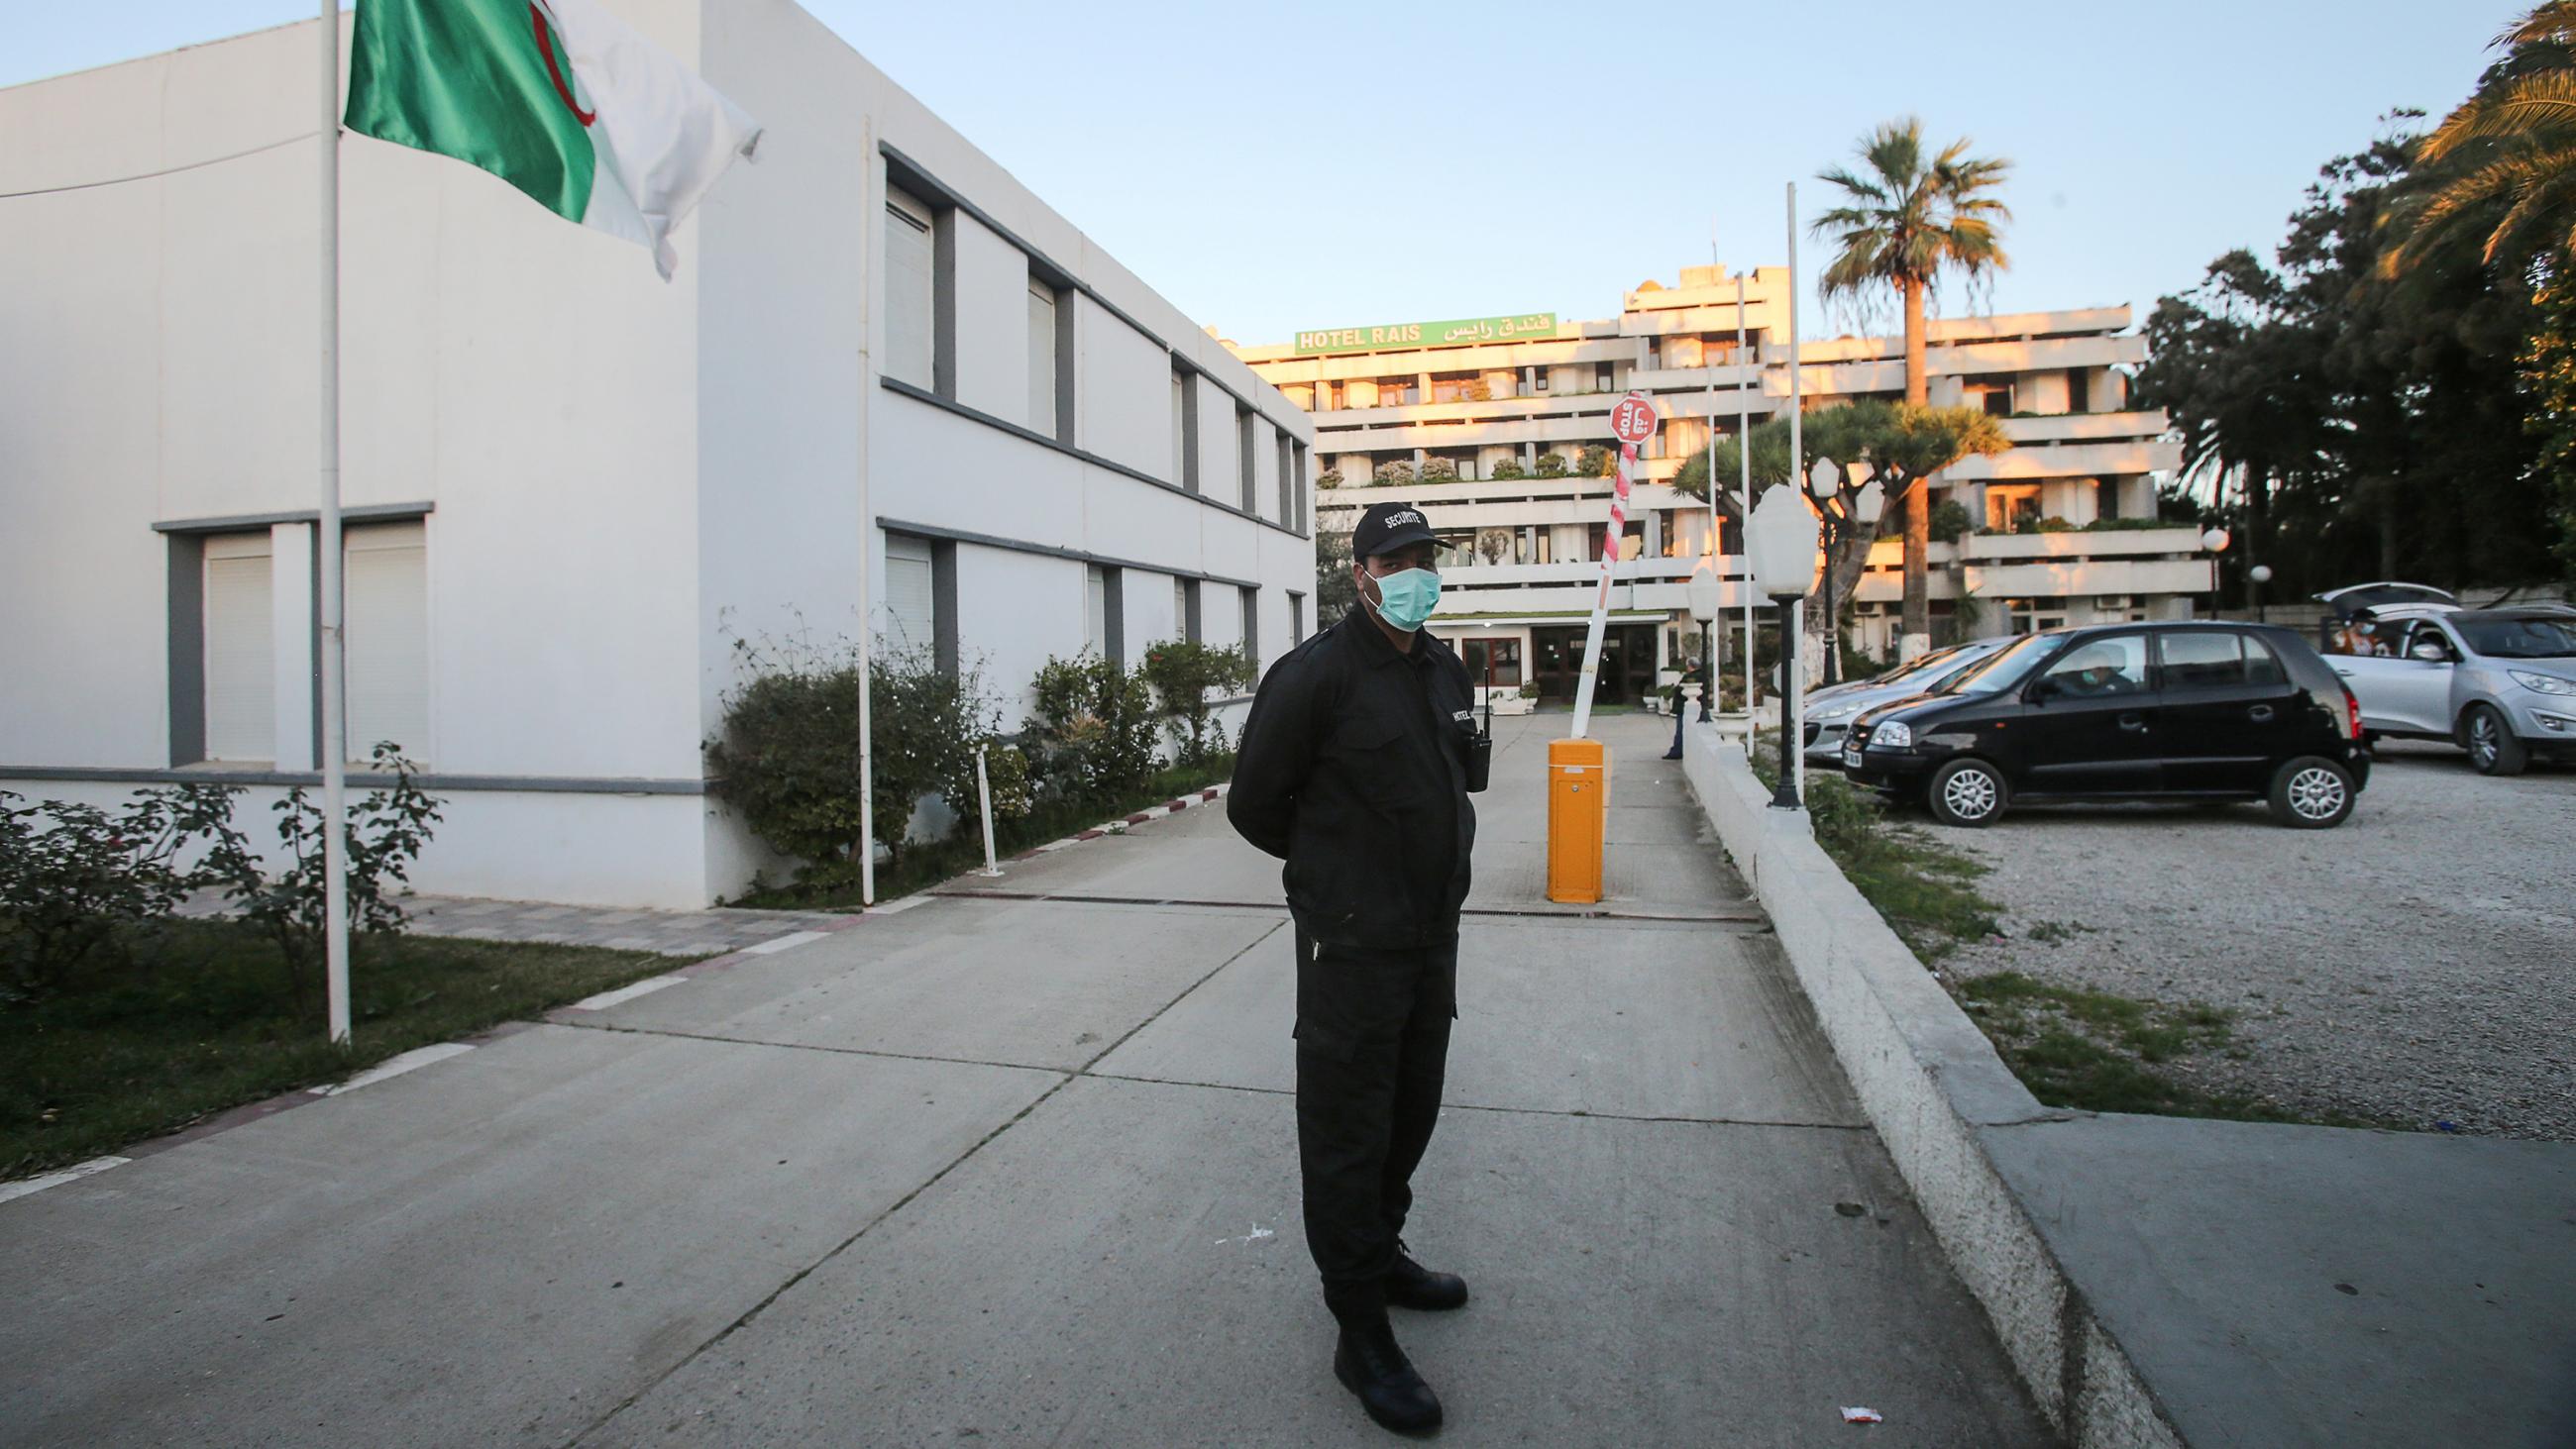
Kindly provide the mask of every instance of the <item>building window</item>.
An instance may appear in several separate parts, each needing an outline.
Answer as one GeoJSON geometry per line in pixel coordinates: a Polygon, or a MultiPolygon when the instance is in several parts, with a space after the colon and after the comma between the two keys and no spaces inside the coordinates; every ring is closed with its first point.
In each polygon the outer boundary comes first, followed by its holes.
{"type": "Polygon", "coordinates": [[[1028,279],[1027,298],[1028,418],[1031,429],[1050,438],[1064,439],[1059,423],[1060,296],[1054,285],[1033,272],[1028,279]]]}
{"type": "Polygon", "coordinates": [[[1327,383],[1324,404],[1325,410],[1343,410],[1346,406],[1344,382],[1336,380],[1327,383]]]}
{"type": "Polygon", "coordinates": [[[2091,412],[2089,392],[2090,374],[2083,369],[2071,369],[2066,373],[2068,402],[2067,410],[2071,415],[2091,412]]]}
{"type": "Polygon", "coordinates": [[[426,599],[425,526],[419,521],[350,529],[344,537],[343,597],[346,674],[345,736],[350,757],[365,760],[379,741],[392,741],[414,761],[425,761],[429,753],[428,634],[426,599]]]}
{"type": "Polygon", "coordinates": [[[1298,473],[1296,444],[1292,436],[1282,428],[1274,432],[1275,469],[1277,478],[1277,518],[1281,526],[1292,530],[1296,527],[1294,497],[1298,473]]]}
{"type": "Polygon", "coordinates": [[[1994,532],[2017,533],[2032,531],[2041,517],[2040,487],[2036,484],[1989,484],[1985,491],[1987,517],[1985,526],[1994,532]]]}
{"type": "Polygon", "coordinates": [[[1990,416],[2010,416],[2014,407],[2014,389],[2011,383],[1974,385],[1965,389],[1967,404],[1980,408],[1990,416]]]}
{"type": "Polygon", "coordinates": [[[1462,655],[1472,683],[1480,687],[1515,688],[1521,684],[1521,643],[1517,637],[1492,639],[1469,638],[1461,641],[1462,655]]]}
{"type": "Polygon", "coordinates": [[[1170,480],[1189,494],[1201,493],[1198,440],[1199,436],[1197,397],[1198,391],[1193,374],[1176,368],[1172,374],[1171,391],[1171,430],[1172,464],[1170,480]]]}
{"type": "Polygon", "coordinates": [[[1291,440],[1291,472],[1284,485],[1288,501],[1288,507],[1282,521],[1290,530],[1304,534],[1308,528],[1309,469],[1307,449],[1303,443],[1291,440]]]}
{"type": "Polygon", "coordinates": [[[1201,588],[1198,580],[1175,578],[1175,626],[1178,637],[1185,642],[1198,643],[1202,638],[1201,623],[1201,588]]]}
{"type": "Polygon", "coordinates": [[[203,598],[204,758],[219,761],[272,761],[276,754],[275,621],[273,611],[273,577],[270,534],[260,533],[208,537],[203,548],[203,598]]]}
{"type": "Polygon", "coordinates": [[[1096,565],[1086,565],[1084,571],[1084,602],[1085,642],[1087,650],[1104,659],[1110,656],[1108,621],[1108,582],[1106,570],[1096,565]]]}
{"type": "Polygon", "coordinates": [[[1238,591],[1241,614],[1241,642],[1246,655],[1257,672],[1261,658],[1258,634],[1258,589],[1239,585],[1238,591]]]}
{"type": "Polygon", "coordinates": [[[1287,596],[1289,608],[1290,642],[1292,646],[1303,642],[1306,635],[1305,612],[1305,596],[1291,591],[1287,596]]]}
{"type": "Polygon", "coordinates": [[[924,389],[934,388],[937,377],[934,214],[930,208],[905,192],[889,188],[886,201],[884,278],[886,321],[884,374],[924,389]]]}
{"type": "Polygon", "coordinates": [[[1258,516],[1258,501],[1256,490],[1256,438],[1255,415],[1248,409],[1238,405],[1236,412],[1238,486],[1239,504],[1243,511],[1258,516]]]}
{"type": "Polygon", "coordinates": [[[933,547],[930,539],[889,532],[885,537],[885,600],[888,642],[897,651],[935,650],[938,636],[935,602],[937,597],[933,547]]]}

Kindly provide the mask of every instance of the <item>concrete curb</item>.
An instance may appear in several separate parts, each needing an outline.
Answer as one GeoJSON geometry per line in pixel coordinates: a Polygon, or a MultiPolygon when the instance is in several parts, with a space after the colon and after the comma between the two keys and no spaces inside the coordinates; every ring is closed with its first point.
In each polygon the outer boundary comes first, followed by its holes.
{"type": "Polygon", "coordinates": [[[1985,1036],[1814,841],[1805,814],[1773,810],[1739,743],[1702,724],[1686,730],[1685,775],[1723,845],[1773,921],[1782,948],[1852,1086],[1962,1282],[1985,1309],[2026,1387],[2071,1449],[2183,1449],[2185,1442],[2126,1353],[2096,1316],[1987,1152],[1981,1133],[1990,1128],[2076,1116],[2041,1106],[2004,1065],[1985,1036]]]}

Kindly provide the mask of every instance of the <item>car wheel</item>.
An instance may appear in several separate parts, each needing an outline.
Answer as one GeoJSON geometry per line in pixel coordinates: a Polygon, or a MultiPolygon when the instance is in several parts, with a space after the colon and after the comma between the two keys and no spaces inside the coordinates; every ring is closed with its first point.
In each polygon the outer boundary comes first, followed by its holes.
{"type": "Polygon", "coordinates": [[[2526,745],[2514,736],[2504,716],[2492,706],[2483,703],[2472,705],[2463,720],[2462,736],[2472,764],[2483,774],[2494,776],[2520,775],[2528,764],[2529,751],[2526,745]]]}
{"type": "Polygon", "coordinates": [[[2342,766],[2324,758],[2311,756],[2292,760],[2277,770],[2269,790],[2269,808],[2277,821],[2292,828],[2321,829],[2340,825],[2350,814],[2357,796],[2351,774],[2342,766]]]}
{"type": "Polygon", "coordinates": [[[2009,787],[1997,767],[1977,758],[1946,763],[1929,778],[1925,802],[1934,818],[1944,825],[1983,828],[2001,815],[2009,801],[2009,787]]]}

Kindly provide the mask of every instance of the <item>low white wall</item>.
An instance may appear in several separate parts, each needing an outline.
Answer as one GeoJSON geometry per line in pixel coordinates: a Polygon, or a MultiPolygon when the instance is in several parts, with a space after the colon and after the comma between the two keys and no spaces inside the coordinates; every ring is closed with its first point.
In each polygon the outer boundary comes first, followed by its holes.
{"type": "Polygon", "coordinates": [[[1979,1134],[1986,1128],[2072,1116],[2041,1106],[2001,1062],[1989,1041],[1813,839],[1806,812],[1774,809],[1739,744],[1709,724],[1685,731],[1685,775],[1736,867],[1753,888],[1859,1099],[1962,1281],[1985,1309],[2016,1368],[2042,1409],[2074,1449],[2135,1445],[2180,1449],[2182,1443],[2123,1351],[2091,1314],[1983,1149],[1979,1134]]]}

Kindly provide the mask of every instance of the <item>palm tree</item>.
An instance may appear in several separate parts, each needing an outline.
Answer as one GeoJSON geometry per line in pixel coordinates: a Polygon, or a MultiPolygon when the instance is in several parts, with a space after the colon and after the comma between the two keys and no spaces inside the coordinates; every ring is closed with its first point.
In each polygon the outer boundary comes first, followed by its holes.
{"type": "Polygon", "coordinates": [[[2384,255],[2383,271],[2390,276],[2412,270],[2444,243],[2479,242],[2483,261],[2512,263],[2546,250],[2576,254],[2576,0],[2549,0],[2506,29],[2493,43],[2509,52],[2482,77],[2477,91],[2419,144],[2417,165],[2440,170],[2439,185],[2423,203],[2403,244],[2384,255]]]}
{"type": "MultiPolygon", "coordinates": [[[[1867,301],[1877,286],[1892,286],[1902,299],[1906,402],[1926,405],[1925,295],[1948,270],[1972,279],[2010,265],[1998,241],[1997,224],[2012,219],[2005,204],[1990,194],[2009,174],[2009,160],[1968,156],[1965,137],[1932,155],[1925,146],[1920,119],[1907,117],[1880,125],[1857,148],[1859,168],[1833,167],[1818,176],[1844,193],[1844,203],[1827,211],[1812,224],[1811,234],[1830,240],[1838,252],[1819,279],[1822,297],[1867,301]]],[[[1927,482],[1917,481],[1904,493],[1903,653],[1918,653],[1929,640],[1927,571],[1930,511],[1927,482]]]]}

